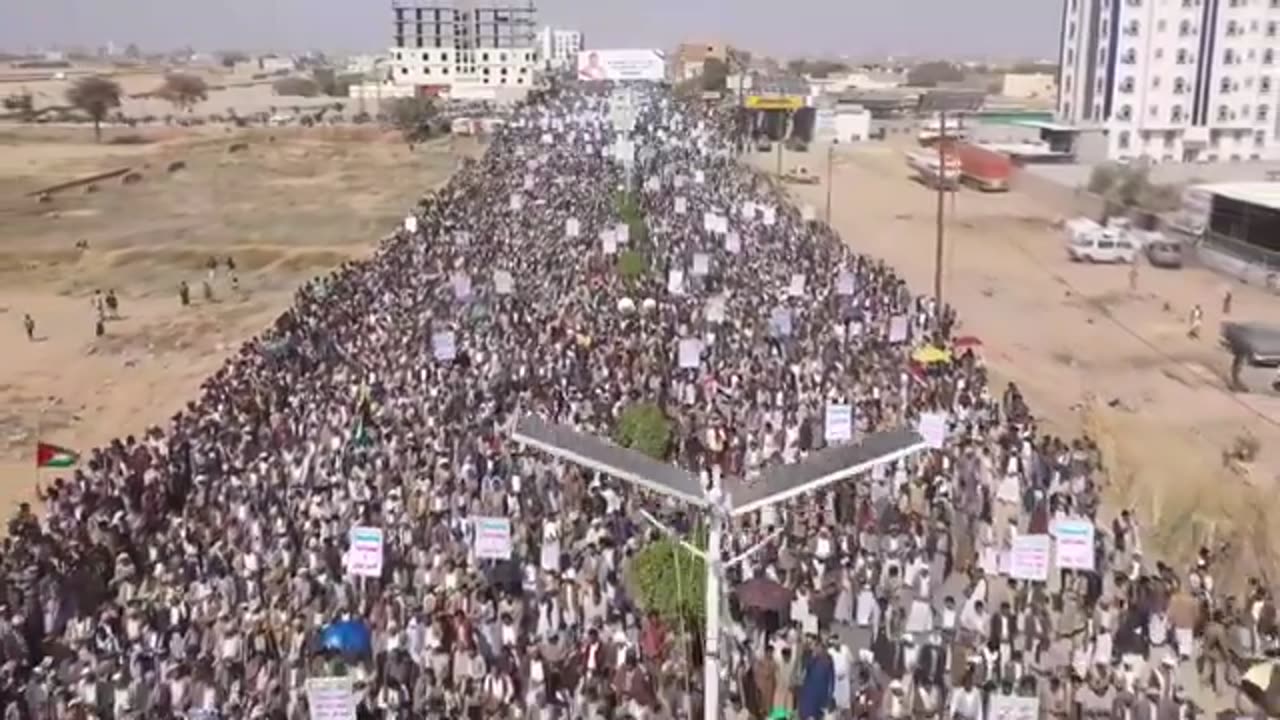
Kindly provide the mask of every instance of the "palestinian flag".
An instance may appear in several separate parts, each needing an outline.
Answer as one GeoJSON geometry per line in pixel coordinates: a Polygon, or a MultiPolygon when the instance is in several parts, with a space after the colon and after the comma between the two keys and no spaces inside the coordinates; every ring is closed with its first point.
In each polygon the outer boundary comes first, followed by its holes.
{"type": "Polygon", "coordinates": [[[36,457],[37,468],[64,468],[73,466],[79,461],[79,455],[75,451],[59,446],[38,441],[36,457]]]}

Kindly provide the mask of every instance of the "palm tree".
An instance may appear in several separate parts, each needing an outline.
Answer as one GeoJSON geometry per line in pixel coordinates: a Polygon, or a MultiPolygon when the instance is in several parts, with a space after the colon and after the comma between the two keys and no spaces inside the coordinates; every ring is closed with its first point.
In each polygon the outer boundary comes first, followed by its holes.
{"type": "Polygon", "coordinates": [[[207,84],[203,78],[195,75],[184,73],[172,73],[166,76],[164,83],[158,94],[170,102],[179,110],[190,111],[194,105],[207,99],[208,91],[207,84]]]}
{"type": "Polygon", "coordinates": [[[120,107],[122,91],[117,82],[102,76],[90,76],[77,80],[66,92],[66,99],[73,106],[86,113],[94,122],[95,138],[99,143],[101,139],[100,124],[111,109],[120,107]]]}

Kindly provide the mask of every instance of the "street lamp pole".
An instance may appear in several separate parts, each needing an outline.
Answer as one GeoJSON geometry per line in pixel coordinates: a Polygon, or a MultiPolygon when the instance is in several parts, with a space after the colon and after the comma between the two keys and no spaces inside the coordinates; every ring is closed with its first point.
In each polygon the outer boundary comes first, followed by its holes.
{"type": "MultiPolygon", "coordinates": [[[[552,424],[535,416],[518,417],[510,437],[516,442],[695,507],[706,513],[709,531],[706,553],[688,544],[683,545],[706,561],[706,617],[704,647],[704,720],[720,720],[720,601],[725,571],[751,556],[780,533],[781,529],[727,562],[722,559],[723,541],[732,519],[818,490],[833,483],[915,454],[928,446],[915,431],[898,430],[868,435],[855,444],[836,446],[813,454],[802,463],[772,466],[750,484],[726,477],[717,484],[718,470],[708,488],[700,478],[684,470],[563,425],[552,424]]],[[[643,516],[667,534],[675,534],[642,509],[643,516]]]]}
{"type": "Polygon", "coordinates": [[[826,175],[826,190],[825,215],[825,220],[828,226],[831,226],[831,217],[832,195],[834,141],[828,145],[826,175]]]}

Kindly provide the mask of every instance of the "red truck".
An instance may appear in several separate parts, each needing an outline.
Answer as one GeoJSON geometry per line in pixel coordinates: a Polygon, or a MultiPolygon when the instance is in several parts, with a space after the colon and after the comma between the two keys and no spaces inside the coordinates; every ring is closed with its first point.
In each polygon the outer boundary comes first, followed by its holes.
{"type": "Polygon", "coordinates": [[[1008,155],[991,149],[968,143],[956,143],[951,145],[951,150],[960,159],[963,182],[984,191],[993,192],[1008,191],[1008,182],[1014,165],[1008,155]]]}

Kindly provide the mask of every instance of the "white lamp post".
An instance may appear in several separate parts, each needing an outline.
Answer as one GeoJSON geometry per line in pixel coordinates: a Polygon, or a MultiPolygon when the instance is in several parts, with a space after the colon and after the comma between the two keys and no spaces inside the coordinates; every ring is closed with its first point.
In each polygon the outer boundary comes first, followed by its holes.
{"type": "MultiPolygon", "coordinates": [[[[704,720],[720,720],[719,677],[720,594],[725,570],[747,559],[780,533],[781,529],[726,563],[721,558],[723,535],[733,517],[740,516],[822,488],[830,484],[908,456],[928,447],[921,436],[912,430],[899,430],[869,435],[859,443],[828,448],[797,464],[772,466],[749,485],[737,479],[725,478],[719,487],[705,488],[698,478],[684,470],[562,425],[553,424],[534,416],[519,417],[511,436],[516,442],[706,510],[709,530],[706,553],[686,543],[687,547],[706,560],[706,618],[704,648],[704,720]]],[[[672,532],[645,511],[645,517],[667,533],[672,532]]]]}

